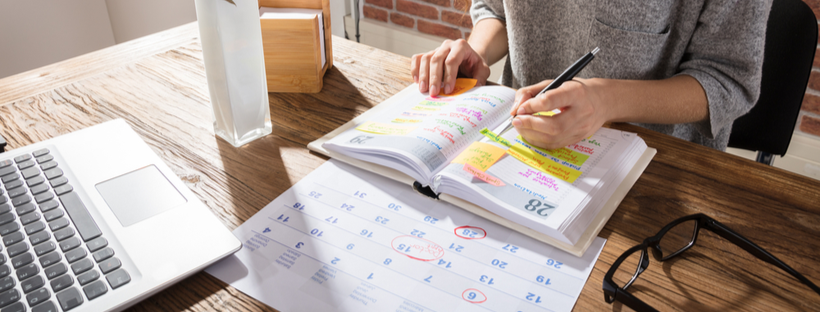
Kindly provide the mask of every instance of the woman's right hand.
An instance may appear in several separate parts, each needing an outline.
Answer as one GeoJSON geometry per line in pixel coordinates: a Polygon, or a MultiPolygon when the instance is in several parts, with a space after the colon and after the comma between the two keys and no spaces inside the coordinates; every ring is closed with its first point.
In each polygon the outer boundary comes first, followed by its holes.
{"type": "Polygon", "coordinates": [[[429,92],[431,96],[450,93],[454,88],[456,79],[459,72],[466,76],[477,80],[477,86],[485,85],[490,73],[489,66],[482,56],[477,53],[466,40],[459,39],[454,41],[448,40],[444,41],[440,47],[432,51],[412,56],[410,68],[414,81],[418,83],[420,92],[429,92]]]}

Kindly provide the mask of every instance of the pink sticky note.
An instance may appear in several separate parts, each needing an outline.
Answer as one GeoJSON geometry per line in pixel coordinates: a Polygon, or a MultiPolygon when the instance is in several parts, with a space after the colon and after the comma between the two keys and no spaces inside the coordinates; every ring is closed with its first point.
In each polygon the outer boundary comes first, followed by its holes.
{"type": "Polygon", "coordinates": [[[505,184],[501,180],[486,173],[481,171],[468,163],[465,163],[463,170],[471,174],[477,178],[483,181],[495,186],[504,186],[505,184]]]}

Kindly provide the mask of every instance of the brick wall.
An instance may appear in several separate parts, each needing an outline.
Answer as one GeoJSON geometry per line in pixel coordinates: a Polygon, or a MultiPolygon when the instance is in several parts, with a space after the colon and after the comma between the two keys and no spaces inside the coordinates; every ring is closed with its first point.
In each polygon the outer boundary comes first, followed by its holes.
{"type": "Polygon", "coordinates": [[[365,0],[363,8],[364,17],[396,25],[424,33],[450,39],[468,38],[472,26],[472,22],[468,12],[471,0],[365,0]]]}
{"type": "MultiPolygon", "coordinates": [[[[820,137],[820,48],[815,53],[812,72],[811,72],[807,91],[804,98],[798,123],[798,128],[800,132],[820,137]]],[[[820,0],[804,0],[812,9],[820,23],[820,0]]]]}

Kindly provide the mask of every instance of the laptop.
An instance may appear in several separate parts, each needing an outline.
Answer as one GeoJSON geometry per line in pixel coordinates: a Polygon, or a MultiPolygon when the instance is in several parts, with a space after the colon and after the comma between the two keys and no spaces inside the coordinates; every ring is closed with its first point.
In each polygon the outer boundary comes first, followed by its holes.
{"type": "Polygon", "coordinates": [[[140,138],[125,121],[118,119],[0,154],[0,311],[99,311],[122,310],[197,272],[240,249],[241,244],[160,158],[140,138]]]}

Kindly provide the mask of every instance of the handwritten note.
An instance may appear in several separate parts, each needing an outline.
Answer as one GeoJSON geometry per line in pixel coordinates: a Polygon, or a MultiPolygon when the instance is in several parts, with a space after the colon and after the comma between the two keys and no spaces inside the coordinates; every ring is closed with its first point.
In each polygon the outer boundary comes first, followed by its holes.
{"type": "Polygon", "coordinates": [[[462,78],[458,78],[455,85],[451,93],[445,94],[441,94],[441,96],[453,96],[461,94],[473,88],[477,83],[477,79],[462,78]]]}
{"type": "Polygon", "coordinates": [[[315,170],[254,215],[232,233],[244,243],[241,250],[205,271],[279,311],[423,311],[427,312],[464,311],[571,311],[605,243],[604,239],[597,237],[583,257],[575,257],[442,201],[433,201],[408,189],[407,185],[331,160],[315,170]]]}
{"type": "Polygon", "coordinates": [[[553,161],[518,143],[507,150],[507,153],[526,164],[536,169],[565,181],[572,183],[580,176],[582,172],[556,163],[553,161]]]}
{"type": "Polygon", "coordinates": [[[391,121],[393,123],[412,123],[410,124],[416,123],[420,123],[423,121],[420,119],[400,118],[396,118],[391,121]]]}
{"type": "Polygon", "coordinates": [[[366,122],[356,128],[357,130],[365,132],[377,134],[392,135],[405,135],[410,132],[418,128],[414,126],[406,126],[396,125],[374,122],[366,122]]]}
{"type": "Polygon", "coordinates": [[[480,131],[480,133],[481,133],[495,142],[504,145],[508,147],[512,147],[514,145],[505,139],[500,137],[496,134],[486,128],[485,128],[480,131]]]}
{"type": "Polygon", "coordinates": [[[465,171],[471,174],[477,178],[492,185],[497,186],[504,186],[505,183],[499,179],[488,174],[470,165],[470,163],[465,163],[463,169],[465,171]]]}
{"type": "Polygon", "coordinates": [[[525,146],[540,152],[544,155],[548,155],[553,157],[559,160],[565,161],[577,167],[581,166],[589,159],[590,155],[575,151],[566,147],[550,150],[539,148],[531,145],[519,135],[517,138],[519,141],[523,142],[525,146]]]}
{"type": "Polygon", "coordinates": [[[457,157],[451,163],[464,164],[468,164],[481,171],[486,171],[493,164],[505,154],[505,150],[491,144],[480,142],[474,142],[457,157]]]}

